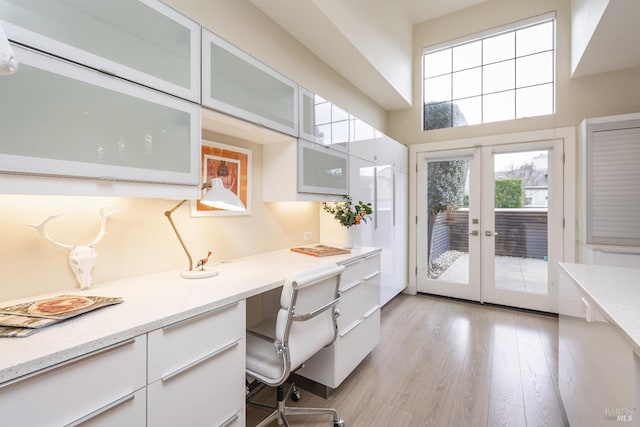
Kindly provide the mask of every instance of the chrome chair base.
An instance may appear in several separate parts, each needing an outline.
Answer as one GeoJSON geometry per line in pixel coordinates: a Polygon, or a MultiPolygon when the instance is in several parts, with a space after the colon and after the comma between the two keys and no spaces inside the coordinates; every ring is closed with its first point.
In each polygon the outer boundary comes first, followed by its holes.
{"type": "Polygon", "coordinates": [[[289,396],[294,388],[292,384],[285,396],[283,384],[276,388],[277,394],[277,406],[268,405],[258,402],[253,402],[251,397],[247,398],[247,404],[261,408],[272,409],[272,413],[259,423],[256,427],[264,427],[270,425],[274,420],[279,425],[290,426],[286,416],[303,415],[324,415],[322,414],[332,415],[334,427],[345,427],[344,420],[339,418],[336,410],[332,408],[318,408],[296,407],[289,407],[285,405],[286,401],[286,396],[289,396]]]}

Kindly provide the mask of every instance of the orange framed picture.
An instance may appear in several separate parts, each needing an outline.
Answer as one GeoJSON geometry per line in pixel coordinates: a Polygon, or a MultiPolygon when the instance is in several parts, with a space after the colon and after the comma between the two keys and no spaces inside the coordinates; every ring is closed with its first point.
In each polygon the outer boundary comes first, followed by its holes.
{"type": "MultiPolygon", "coordinates": [[[[221,178],[224,186],[239,197],[247,209],[243,212],[234,212],[207,206],[197,201],[191,201],[191,216],[210,216],[243,215],[251,214],[251,150],[210,141],[203,140],[201,151],[201,168],[202,182],[210,183],[213,178],[221,178]]],[[[202,190],[203,196],[207,190],[202,190]]]]}

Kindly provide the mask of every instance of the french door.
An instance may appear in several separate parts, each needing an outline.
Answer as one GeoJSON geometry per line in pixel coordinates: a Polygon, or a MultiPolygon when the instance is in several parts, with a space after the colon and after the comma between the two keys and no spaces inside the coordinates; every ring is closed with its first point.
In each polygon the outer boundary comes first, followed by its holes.
{"type": "Polygon", "coordinates": [[[557,312],[557,262],[563,258],[562,217],[562,191],[563,185],[562,142],[558,140],[540,142],[496,145],[446,151],[426,152],[418,156],[418,237],[417,242],[418,264],[417,290],[421,292],[549,312],[557,312]]]}

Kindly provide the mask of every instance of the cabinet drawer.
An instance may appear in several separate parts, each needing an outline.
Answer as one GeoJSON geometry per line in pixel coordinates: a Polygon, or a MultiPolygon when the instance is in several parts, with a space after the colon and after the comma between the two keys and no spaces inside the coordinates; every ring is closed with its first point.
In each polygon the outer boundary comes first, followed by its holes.
{"type": "Polygon", "coordinates": [[[216,349],[244,337],[245,331],[245,301],[239,301],[203,314],[172,324],[148,334],[149,340],[148,363],[148,384],[186,367],[206,356],[216,349]]]}
{"type": "Polygon", "coordinates": [[[352,287],[355,282],[362,281],[365,275],[365,265],[364,258],[361,258],[354,261],[349,262],[344,264],[345,268],[341,275],[340,289],[341,291],[348,288],[352,287]]]}
{"type": "Polygon", "coordinates": [[[364,324],[364,319],[359,319],[347,328],[339,333],[334,345],[336,357],[335,358],[335,377],[336,387],[352,372],[368,352],[365,352],[362,345],[362,331],[364,324]]]}
{"type": "Polygon", "coordinates": [[[227,419],[226,419],[219,424],[213,424],[213,426],[226,427],[244,427],[246,422],[245,420],[246,416],[244,408],[242,410],[233,415],[227,419]]]}
{"type": "Polygon", "coordinates": [[[115,426],[142,427],[146,427],[146,387],[115,401],[111,404],[95,412],[84,417],[76,423],[72,423],[69,427],[73,426],[92,427],[111,427],[115,426]]]}
{"type": "MultiPolygon", "coordinates": [[[[97,415],[103,411],[105,419],[109,411],[104,409],[111,407],[116,413],[129,408],[128,396],[145,386],[146,336],[142,336],[99,350],[44,371],[0,387],[0,412],[3,426],[64,426],[97,415]]],[[[136,406],[145,399],[133,399],[136,406]]]]}
{"type": "Polygon", "coordinates": [[[234,415],[244,410],[245,360],[245,342],[243,337],[230,344],[214,350],[212,356],[173,376],[158,380],[148,386],[148,427],[172,427],[184,425],[195,426],[219,426],[227,422],[234,426],[234,415]]]}
{"type": "Polygon", "coordinates": [[[381,254],[380,252],[367,256],[363,260],[363,266],[364,276],[369,276],[374,273],[380,272],[381,267],[381,254]]]}
{"type": "Polygon", "coordinates": [[[365,301],[365,282],[361,280],[353,283],[351,287],[341,291],[341,298],[337,307],[340,314],[337,320],[338,326],[338,331],[341,332],[347,328],[352,324],[359,319],[361,319],[367,308],[365,301]]]}
{"type": "Polygon", "coordinates": [[[375,348],[380,343],[380,306],[376,305],[365,313],[361,333],[362,333],[363,341],[362,345],[365,352],[365,356],[375,348]]]}

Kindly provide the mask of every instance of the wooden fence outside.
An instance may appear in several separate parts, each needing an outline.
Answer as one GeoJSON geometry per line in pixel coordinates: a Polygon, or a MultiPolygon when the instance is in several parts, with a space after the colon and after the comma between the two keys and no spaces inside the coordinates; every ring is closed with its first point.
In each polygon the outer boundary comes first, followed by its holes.
{"type": "MultiPolygon", "coordinates": [[[[495,233],[497,231],[495,253],[499,256],[507,256],[542,259],[547,255],[547,211],[537,211],[511,209],[495,211],[495,233]]],[[[447,212],[440,212],[436,219],[432,239],[432,260],[448,250],[455,250],[468,253],[468,211],[464,210],[447,212]]]]}

